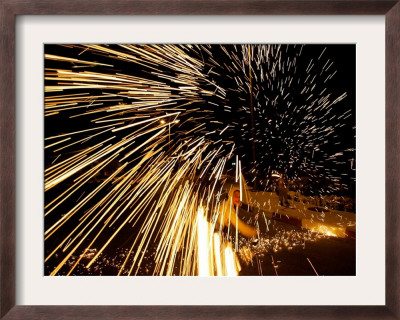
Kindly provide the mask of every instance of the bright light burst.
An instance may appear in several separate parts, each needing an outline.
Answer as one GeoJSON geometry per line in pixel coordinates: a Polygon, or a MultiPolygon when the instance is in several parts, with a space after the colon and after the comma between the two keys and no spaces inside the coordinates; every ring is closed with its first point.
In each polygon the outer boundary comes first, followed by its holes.
{"type": "MultiPolygon", "coordinates": [[[[118,275],[140,275],[143,265],[151,252],[154,258],[154,268],[150,272],[156,275],[193,275],[214,273],[205,270],[210,266],[199,256],[204,244],[200,232],[204,229],[214,250],[218,242],[208,227],[215,224],[218,214],[216,208],[225,189],[225,175],[246,176],[247,180],[257,180],[261,187],[268,187],[265,178],[272,172],[277,171],[293,179],[307,175],[318,180],[322,177],[338,178],[338,172],[349,175],[340,168],[351,165],[346,160],[354,157],[354,148],[343,142],[343,132],[354,134],[354,127],[344,120],[354,117],[351,107],[343,104],[348,93],[338,91],[328,85],[336,73],[333,62],[328,55],[329,47],[324,47],[314,56],[307,55],[307,63],[300,59],[309,46],[251,45],[45,45],[45,234],[46,262],[56,266],[49,275],[70,274],[83,262],[88,268],[100,260],[107,250],[117,250],[115,246],[123,244],[129,248],[119,266],[118,275]],[[254,140],[252,136],[250,94],[254,101],[254,140]],[[254,141],[257,151],[255,163],[251,155],[251,145],[254,141]],[[199,209],[205,219],[200,221],[199,209]]],[[[225,246],[222,250],[234,260],[234,251],[225,246]]],[[[330,185],[324,192],[337,187],[330,185]]]]}

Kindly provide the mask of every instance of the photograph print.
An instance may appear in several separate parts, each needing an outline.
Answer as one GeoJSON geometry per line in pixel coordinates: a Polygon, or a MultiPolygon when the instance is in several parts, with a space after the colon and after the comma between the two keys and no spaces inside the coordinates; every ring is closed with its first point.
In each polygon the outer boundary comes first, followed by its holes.
{"type": "Polygon", "coordinates": [[[44,44],[44,276],[356,276],[356,44],[197,44],[44,44]]]}

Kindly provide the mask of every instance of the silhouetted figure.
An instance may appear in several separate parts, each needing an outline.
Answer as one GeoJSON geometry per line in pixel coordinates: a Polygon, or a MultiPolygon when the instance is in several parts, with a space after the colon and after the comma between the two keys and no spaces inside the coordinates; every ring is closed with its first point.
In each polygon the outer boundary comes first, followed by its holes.
{"type": "Polygon", "coordinates": [[[288,182],[282,177],[280,177],[278,181],[278,186],[277,190],[278,190],[279,201],[279,205],[282,206],[290,206],[290,204],[288,200],[288,182]]]}

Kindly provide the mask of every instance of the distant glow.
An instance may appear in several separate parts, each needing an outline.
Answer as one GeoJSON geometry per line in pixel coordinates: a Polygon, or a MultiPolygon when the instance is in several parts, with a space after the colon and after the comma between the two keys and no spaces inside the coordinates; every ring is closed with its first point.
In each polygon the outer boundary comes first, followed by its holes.
{"type": "Polygon", "coordinates": [[[306,228],[311,231],[333,237],[337,237],[344,238],[346,237],[346,227],[334,226],[330,226],[330,225],[314,221],[303,219],[302,223],[302,227],[306,228]]]}

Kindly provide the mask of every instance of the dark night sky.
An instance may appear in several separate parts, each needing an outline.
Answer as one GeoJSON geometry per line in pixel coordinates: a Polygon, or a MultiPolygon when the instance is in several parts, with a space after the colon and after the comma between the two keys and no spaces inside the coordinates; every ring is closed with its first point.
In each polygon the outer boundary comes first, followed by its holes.
{"type": "MultiPolygon", "coordinates": [[[[351,168],[351,162],[355,157],[355,45],[281,45],[261,46],[252,46],[252,87],[255,128],[256,167],[260,181],[265,179],[274,171],[284,173],[291,179],[307,176],[313,179],[326,178],[332,179],[338,177],[346,186],[355,179],[355,160],[351,168]],[[321,108],[322,101],[326,96],[331,102],[346,92],[347,97],[328,108],[321,108]]],[[[253,167],[250,101],[248,53],[238,45],[196,46],[186,53],[204,61],[203,73],[207,74],[206,81],[199,79],[200,86],[206,90],[215,91],[215,84],[224,89],[226,96],[199,94],[203,101],[191,104],[180,118],[180,125],[172,128],[171,135],[177,146],[179,141],[188,138],[186,133],[199,124],[204,123],[203,130],[191,133],[191,137],[206,135],[209,140],[224,141],[225,154],[229,153],[234,142],[237,149],[235,153],[242,159],[243,169],[249,180],[254,176],[253,167]],[[233,68],[234,63],[239,66],[239,70],[233,68]]],[[[74,69],[75,64],[45,59],[45,67],[49,69],[65,69],[77,72],[87,71],[108,74],[121,73],[161,81],[150,69],[138,64],[121,60],[74,46],[45,45],[45,53],[114,65],[112,67],[100,66],[74,69]]],[[[77,113],[72,109],[55,116],[45,117],[45,137],[93,127],[90,116],[69,118],[77,113]]],[[[88,90],[68,90],[68,94],[73,93],[88,92],[92,95],[101,95],[111,90],[88,89],[88,90]]],[[[165,66],[156,66],[165,75],[176,76],[177,72],[165,66]]],[[[46,167],[59,155],[46,149],[46,167]]],[[[80,151],[79,146],[67,149],[65,155],[80,151]]],[[[132,103],[135,99],[121,98],[120,103],[132,103]]],[[[124,51],[124,49],[116,45],[108,45],[113,49],[124,51]]],[[[47,80],[45,85],[55,85],[56,81],[47,80]]],[[[179,87],[178,84],[163,80],[171,86],[179,87]]],[[[190,101],[191,97],[182,96],[183,102],[190,101]]],[[[45,95],[67,94],[63,92],[45,95]]],[[[95,137],[90,143],[96,143],[95,137]]]]}

